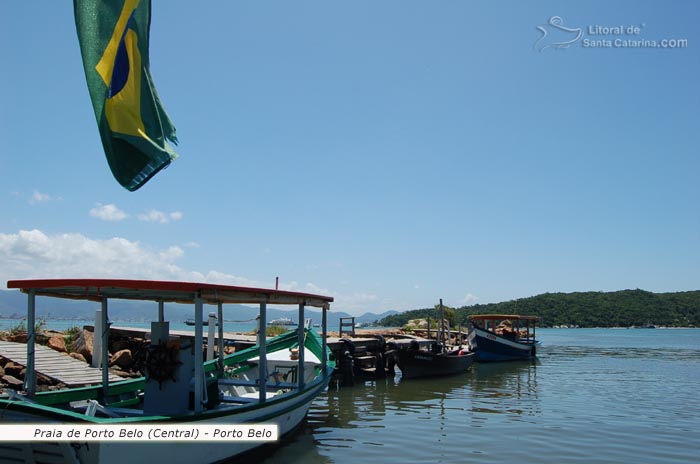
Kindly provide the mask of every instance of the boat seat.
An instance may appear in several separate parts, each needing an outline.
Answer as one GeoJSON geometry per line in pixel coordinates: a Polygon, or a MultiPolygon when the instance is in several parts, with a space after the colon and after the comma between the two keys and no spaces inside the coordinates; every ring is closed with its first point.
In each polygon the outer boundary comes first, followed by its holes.
{"type": "MultiPolygon", "coordinates": [[[[233,379],[219,379],[218,381],[219,385],[224,386],[237,386],[254,387],[258,387],[258,383],[257,380],[233,379]]],[[[266,388],[270,390],[290,389],[294,389],[298,387],[298,383],[282,382],[276,382],[266,382],[266,388]]]]}
{"type": "Polygon", "coordinates": [[[223,395],[221,398],[221,402],[224,403],[248,404],[257,402],[259,400],[256,398],[250,398],[239,396],[233,396],[223,395]]]}
{"type": "Polygon", "coordinates": [[[106,407],[94,400],[87,400],[85,401],[78,401],[70,403],[71,408],[76,411],[81,412],[88,416],[94,417],[98,411],[109,417],[115,418],[129,416],[143,416],[143,410],[139,409],[135,409],[115,407],[106,407]]]}
{"type": "MultiPolygon", "coordinates": [[[[221,399],[222,402],[229,403],[235,403],[246,404],[255,403],[259,401],[259,392],[246,392],[248,393],[243,393],[238,396],[232,396],[224,395],[221,399]]],[[[276,392],[269,392],[269,390],[266,394],[266,398],[269,399],[273,398],[279,394],[276,392]]]]}

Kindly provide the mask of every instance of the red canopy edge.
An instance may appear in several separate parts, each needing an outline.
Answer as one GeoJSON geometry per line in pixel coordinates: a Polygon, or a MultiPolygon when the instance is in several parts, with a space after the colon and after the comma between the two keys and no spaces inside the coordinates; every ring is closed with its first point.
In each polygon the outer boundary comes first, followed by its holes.
{"type": "Polygon", "coordinates": [[[328,308],[329,303],[334,301],[333,297],[290,291],[233,286],[218,284],[170,281],[115,279],[39,279],[35,280],[12,280],[7,282],[7,288],[20,290],[25,293],[32,291],[37,295],[62,298],[97,301],[107,298],[162,301],[166,302],[193,303],[198,293],[206,304],[228,303],[245,304],[264,303],[279,304],[303,304],[309,306],[328,308]]]}

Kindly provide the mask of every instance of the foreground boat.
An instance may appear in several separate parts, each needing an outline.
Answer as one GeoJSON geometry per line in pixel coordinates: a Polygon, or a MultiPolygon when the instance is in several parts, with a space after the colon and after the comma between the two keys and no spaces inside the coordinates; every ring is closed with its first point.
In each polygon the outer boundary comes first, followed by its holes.
{"type": "Polygon", "coordinates": [[[536,348],[539,343],[536,339],[536,322],[538,318],[533,316],[486,314],[484,315],[474,315],[469,317],[470,325],[468,339],[470,350],[475,352],[477,361],[504,361],[529,359],[536,356],[536,348]]]}
{"type": "Polygon", "coordinates": [[[474,353],[469,352],[459,349],[446,352],[439,351],[437,352],[415,348],[411,349],[403,349],[397,351],[397,363],[402,373],[402,379],[407,379],[421,377],[432,377],[458,374],[467,372],[474,360],[474,353]]]}
{"type": "MultiPolygon", "coordinates": [[[[297,427],[306,415],[311,403],[328,385],[335,364],[328,360],[326,341],[326,311],[334,298],[302,293],[207,284],[152,281],[85,279],[65,280],[8,281],[8,288],[16,288],[28,294],[28,316],[27,370],[23,392],[0,397],[0,423],[33,423],[132,424],[155,425],[162,424],[276,424],[281,437],[297,427]],[[108,383],[108,349],[102,349],[102,385],[49,392],[36,392],[34,329],[36,296],[43,296],[100,301],[102,306],[102,347],[109,347],[108,301],[112,299],[148,300],[157,302],[158,319],[152,323],[145,378],[108,383]],[[203,361],[203,304],[218,305],[218,321],[222,321],[224,303],[260,304],[258,345],[233,354],[203,361]],[[322,336],[304,326],[268,341],[264,335],[267,303],[299,305],[299,320],[304,320],[304,307],[311,306],[322,308],[322,336]],[[169,324],[164,318],[164,302],[193,304],[195,309],[195,332],[193,337],[174,337],[169,334],[169,324]]],[[[46,456],[53,456],[49,462],[86,463],[110,463],[147,462],[154,459],[167,463],[212,463],[227,459],[261,445],[262,441],[179,442],[136,442],[106,441],[86,443],[6,442],[0,440],[0,462],[43,462],[46,456]]],[[[223,353],[223,324],[218,325],[218,353],[223,353]]]]}

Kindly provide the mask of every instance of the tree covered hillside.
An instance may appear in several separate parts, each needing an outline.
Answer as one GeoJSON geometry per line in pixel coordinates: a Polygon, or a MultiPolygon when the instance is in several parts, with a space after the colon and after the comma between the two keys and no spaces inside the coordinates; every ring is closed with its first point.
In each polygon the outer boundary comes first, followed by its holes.
{"type": "MultiPolygon", "coordinates": [[[[507,314],[535,315],[540,317],[539,326],[544,327],[563,325],[586,327],[625,327],[652,324],[658,326],[681,327],[700,327],[700,291],[695,291],[668,293],[654,293],[638,289],[607,292],[548,293],[512,301],[491,304],[475,305],[458,308],[449,308],[451,323],[466,325],[468,316],[474,314],[494,313],[507,314]]],[[[379,321],[380,325],[392,327],[405,325],[408,320],[428,317],[437,318],[437,311],[433,308],[408,311],[387,317],[379,321]]]]}

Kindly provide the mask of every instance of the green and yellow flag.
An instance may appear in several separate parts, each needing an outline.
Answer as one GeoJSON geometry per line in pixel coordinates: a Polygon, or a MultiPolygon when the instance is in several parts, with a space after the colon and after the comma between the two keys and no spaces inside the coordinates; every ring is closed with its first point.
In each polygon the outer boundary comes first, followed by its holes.
{"type": "Polygon", "coordinates": [[[74,13],[86,78],[105,153],[113,175],[121,185],[131,192],[141,187],[154,175],[178,156],[168,142],[177,143],[174,126],[168,117],[157,94],[149,69],[149,56],[150,0],[74,0],[74,13]]]}

